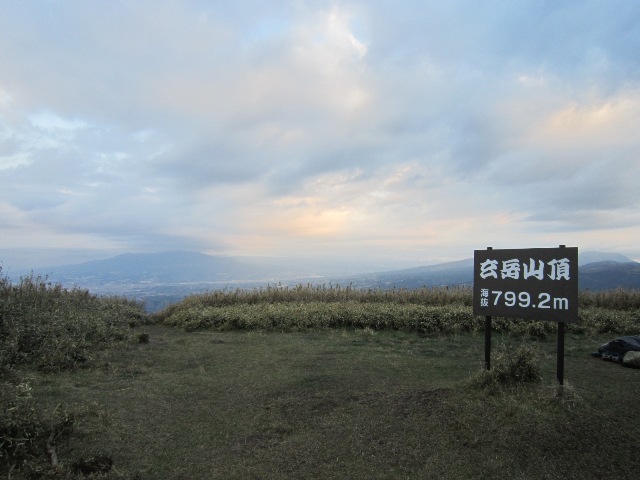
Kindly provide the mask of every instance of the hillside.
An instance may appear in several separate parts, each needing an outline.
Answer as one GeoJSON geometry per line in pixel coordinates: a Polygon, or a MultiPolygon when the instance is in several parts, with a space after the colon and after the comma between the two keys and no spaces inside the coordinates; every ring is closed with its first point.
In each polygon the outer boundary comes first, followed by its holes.
{"type": "MultiPolygon", "coordinates": [[[[473,285],[473,258],[436,265],[356,276],[341,279],[339,283],[350,284],[358,288],[406,288],[411,289],[426,286],[456,286],[473,285]]],[[[587,251],[579,254],[579,289],[608,290],[616,288],[625,288],[640,289],[640,264],[622,255],[587,251]]]]}
{"type": "Polygon", "coordinates": [[[213,282],[237,280],[266,274],[255,266],[232,257],[206,255],[201,253],[176,251],[172,252],[141,254],[124,254],[102,260],[86,262],[81,264],[53,267],[49,269],[52,280],[64,283],[75,282],[96,285],[114,283],[147,283],[164,284],[190,282],[213,282]]]}
{"type": "Polygon", "coordinates": [[[640,288],[640,263],[636,262],[631,262],[621,263],[610,261],[602,261],[581,266],[579,272],[579,284],[581,289],[598,290],[605,290],[613,288],[625,288],[636,289],[640,288]]]}

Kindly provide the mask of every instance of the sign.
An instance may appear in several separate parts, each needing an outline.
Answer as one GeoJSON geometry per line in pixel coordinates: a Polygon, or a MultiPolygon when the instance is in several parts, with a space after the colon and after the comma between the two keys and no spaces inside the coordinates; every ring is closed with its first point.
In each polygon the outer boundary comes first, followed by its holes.
{"type": "Polygon", "coordinates": [[[557,248],[501,249],[474,250],[473,315],[510,317],[561,322],[576,322],[578,318],[578,247],[561,247],[557,248]]]}

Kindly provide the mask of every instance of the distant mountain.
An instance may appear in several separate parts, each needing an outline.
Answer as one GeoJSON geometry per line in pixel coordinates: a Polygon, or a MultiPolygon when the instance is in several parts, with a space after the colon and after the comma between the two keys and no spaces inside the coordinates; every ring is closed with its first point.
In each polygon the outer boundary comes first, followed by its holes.
{"type": "Polygon", "coordinates": [[[268,273],[259,267],[232,257],[212,256],[194,252],[178,252],[171,252],[140,254],[124,254],[104,260],[86,262],[81,264],[53,267],[45,270],[53,281],[64,283],[76,283],[84,285],[94,285],[118,283],[129,284],[147,283],[160,284],[207,282],[220,282],[262,277],[268,273]]]}
{"type": "MultiPolygon", "coordinates": [[[[423,287],[448,286],[468,286],[473,284],[473,258],[446,263],[431,266],[419,267],[401,270],[354,276],[342,279],[338,282],[349,284],[357,288],[405,288],[410,289],[423,287]]],[[[579,289],[606,290],[620,287],[625,288],[640,288],[640,264],[620,254],[586,251],[579,254],[579,289]]]]}
{"type": "MultiPolygon", "coordinates": [[[[285,285],[329,283],[344,285],[351,285],[355,288],[404,288],[408,289],[441,286],[471,286],[473,279],[473,259],[405,269],[337,277],[321,269],[304,273],[300,266],[287,265],[274,259],[266,261],[242,257],[212,256],[194,252],[166,252],[146,254],[125,254],[103,260],[43,269],[35,273],[47,275],[52,282],[68,287],[76,286],[88,289],[94,293],[122,295],[146,302],[148,311],[156,311],[189,295],[206,291],[228,288],[251,288],[278,283],[285,285]]],[[[579,255],[579,289],[604,290],[620,287],[640,289],[640,263],[618,254],[585,251],[579,255]]]]}
{"type": "Polygon", "coordinates": [[[580,289],[596,290],[606,290],[616,288],[625,288],[640,289],[640,263],[631,261],[623,263],[612,261],[601,261],[580,266],[579,271],[579,285],[580,289]]]}
{"type": "Polygon", "coordinates": [[[384,272],[353,276],[336,280],[336,283],[350,284],[357,288],[416,288],[424,286],[447,286],[471,285],[473,278],[473,259],[466,259],[460,261],[450,262],[429,266],[424,266],[394,271],[384,272]]]}
{"type": "Polygon", "coordinates": [[[592,251],[579,252],[579,265],[585,265],[590,263],[603,262],[608,261],[620,263],[628,263],[633,262],[633,260],[623,255],[616,253],[612,253],[592,251]]]}
{"type": "MultiPolygon", "coordinates": [[[[252,260],[246,257],[213,256],[195,252],[176,251],[157,253],[129,253],[106,259],[45,269],[42,273],[46,273],[52,281],[68,285],[77,285],[88,288],[97,286],[116,285],[128,286],[150,284],[166,285],[183,283],[194,284],[216,284],[245,282],[260,282],[264,283],[290,280],[347,284],[365,288],[416,288],[424,286],[455,285],[471,285],[473,278],[473,258],[434,265],[356,275],[339,278],[314,275],[310,272],[307,278],[298,272],[294,272],[285,267],[252,260]]],[[[640,286],[637,271],[640,264],[621,254],[588,251],[579,254],[580,276],[580,288],[600,289],[621,286],[640,286]]]]}

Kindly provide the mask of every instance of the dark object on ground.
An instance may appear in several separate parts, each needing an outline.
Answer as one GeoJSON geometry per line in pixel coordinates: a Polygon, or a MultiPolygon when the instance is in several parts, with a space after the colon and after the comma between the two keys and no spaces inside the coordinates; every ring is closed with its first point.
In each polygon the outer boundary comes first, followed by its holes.
{"type": "Polygon", "coordinates": [[[106,473],[110,471],[112,467],[113,461],[111,457],[104,455],[96,455],[96,456],[81,458],[73,464],[73,468],[74,472],[81,473],[86,476],[96,473],[106,473]]]}
{"type": "Polygon", "coordinates": [[[624,357],[627,352],[634,351],[640,352],[640,336],[624,336],[615,339],[602,345],[598,348],[598,352],[594,352],[592,356],[600,357],[605,360],[613,361],[618,363],[622,363],[624,357]]]}

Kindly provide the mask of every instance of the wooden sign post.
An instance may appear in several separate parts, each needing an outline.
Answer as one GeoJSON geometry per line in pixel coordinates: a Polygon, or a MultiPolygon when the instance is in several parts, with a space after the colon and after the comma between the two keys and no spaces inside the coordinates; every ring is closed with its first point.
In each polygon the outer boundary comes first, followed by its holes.
{"type": "Polygon", "coordinates": [[[490,370],[491,328],[491,317],[497,316],[558,322],[557,380],[562,386],[564,377],[564,338],[565,324],[578,321],[578,248],[561,245],[557,248],[499,249],[474,250],[473,314],[485,316],[485,367],[490,370]]]}

